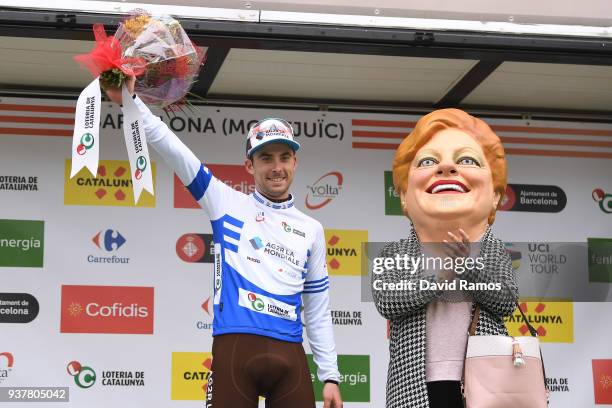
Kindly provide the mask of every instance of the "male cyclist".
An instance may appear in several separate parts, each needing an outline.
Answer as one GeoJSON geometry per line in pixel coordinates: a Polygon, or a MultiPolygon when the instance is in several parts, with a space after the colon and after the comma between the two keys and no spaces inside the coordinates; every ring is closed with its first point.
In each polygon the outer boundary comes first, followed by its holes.
{"type": "MultiPolygon", "coordinates": [[[[173,169],[211,220],[215,247],[213,349],[212,373],[208,382],[206,408],[257,408],[259,395],[266,396],[266,408],[311,408],[315,406],[312,383],[302,344],[302,324],[300,314],[303,301],[305,324],[319,379],[324,382],[323,397],[325,408],[341,408],[342,402],[338,386],[340,382],[329,305],[329,281],[325,260],[326,252],[323,228],[319,222],[298,210],[289,191],[297,164],[296,152],[300,146],[294,139],[292,128],[285,120],[272,118],[262,120],[250,128],[246,142],[245,168],[254,178],[256,191],[249,195],[237,191],[218,180],[160,119],[154,115],[134,93],[134,77],[127,81],[128,89],[140,111],[148,141],[173,169]]],[[[108,98],[122,105],[121,90],[107,90],[108,98]]]]}

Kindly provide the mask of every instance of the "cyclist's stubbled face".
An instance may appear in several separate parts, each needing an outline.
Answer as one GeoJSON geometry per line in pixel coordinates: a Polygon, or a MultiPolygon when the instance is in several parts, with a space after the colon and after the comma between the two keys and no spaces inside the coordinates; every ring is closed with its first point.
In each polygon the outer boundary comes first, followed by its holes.
{"type": "Polygon", "coordinates": [[[283,143],[272,143],[253,153],[252,159],[245,160],[245,167],[248,172],[254,176],[255,185],[257,190],[264,195],[270,198],[280,200],[287,199],[289,195],[288,191],[293,180],[295,170],[297,166],[297,157],[292,149],[287,145],[283,143]]]}

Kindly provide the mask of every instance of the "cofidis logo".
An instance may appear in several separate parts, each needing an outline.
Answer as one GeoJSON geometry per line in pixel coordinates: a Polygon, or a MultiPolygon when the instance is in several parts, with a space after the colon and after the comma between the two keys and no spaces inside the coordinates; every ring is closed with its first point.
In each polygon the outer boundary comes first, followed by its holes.
{"type": "MultiPolygon", "coordinates": [[[[64,186],[64,205],[73,205],[112,206],[143,207],[155,207],[155,197],[145,190],[140,197],[138,204],[134,204],[133,188],[131,178],[129,161],[101,160],[98,169],[97,177],[93,178],[87,169],[83,168],[74,178],[70,178],[71,159],[67,159],[65,163],[64,186]]],[[[156,182],[156,164],[151,161],[151,166],[154,186],[156,182]]]]}
{"type": "Polygon", "coordinates": [[[612,359],[599,359],[597,360],[592,360],[592,365],[594,389],[595,404],[612,404],[612,359]]]}
{"type": "Polygon", "coordinates": [[[154,321],[154,287],[100,286],[84,286],[62,285],[61,312],[61,333],[106,333],[129,334],[152,334],[154,321]]]}

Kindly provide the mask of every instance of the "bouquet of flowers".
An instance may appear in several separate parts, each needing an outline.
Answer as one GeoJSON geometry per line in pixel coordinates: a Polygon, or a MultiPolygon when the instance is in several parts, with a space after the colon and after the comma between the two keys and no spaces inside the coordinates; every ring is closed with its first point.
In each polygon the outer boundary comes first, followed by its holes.
{"type": "Polygon", "coordinates": [[[144,11],[136,10],[120,24],[114,36],[107,36],[102,25],[98,24],[93,27],[97,46],[88,54],[77,55],[74,59],[89,70],[95,78],[99,76],[101,88],[120,88],[126,76],[133,75],[137,77],[135,89],[140,98],[149,105],[165,108],[183,99],[188,92],[198,75],[205,56],[198,47],[192,43],[178,21],[169,16],[153,17],[144,11]]]}

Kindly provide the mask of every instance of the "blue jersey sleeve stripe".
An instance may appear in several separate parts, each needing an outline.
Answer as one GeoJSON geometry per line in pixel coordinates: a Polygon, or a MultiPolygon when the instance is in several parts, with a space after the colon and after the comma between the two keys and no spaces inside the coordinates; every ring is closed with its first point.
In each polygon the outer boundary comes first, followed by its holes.
{"type": "Polygon", "coordinates": [[[305,286],[306,285],[316,284],[324,281],[329,279],[329,277],[327,276],[323,278],[318,280],[304,282],[305,286]]]}
{"type": "Polygon", "coordinates": [[[195,199],[198,201],[202,198],[206,191],[209,185],[212,178],[212,172],[205,172],[203,164],[201,166],[192,182],[187,186],[187,188],[195,199]]]}
{"type": "Polygon", "coordinates": [[[307,290],[303,291],[303,294],[310,294],[319,293],[325,291],[329,289],[329,286],[327,286],[321,289],[315,290],[307,290]]]}
{"type": "Polygon", "coordinates": [[[304,289],[307,290],[315,289],[320,288],[324,286],[329,284],[329,282],[327,281],[319,284],[313,285],[304,286],[304,289]]]}

